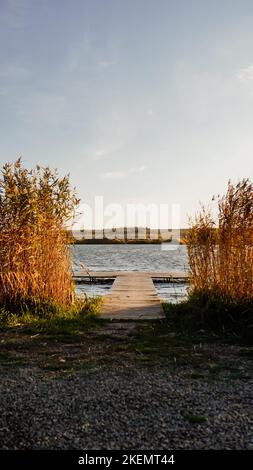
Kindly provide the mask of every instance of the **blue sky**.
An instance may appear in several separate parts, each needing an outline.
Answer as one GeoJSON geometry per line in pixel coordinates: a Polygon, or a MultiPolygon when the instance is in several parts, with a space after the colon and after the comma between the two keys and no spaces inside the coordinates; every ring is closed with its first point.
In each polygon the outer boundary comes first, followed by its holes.
{"type": "Polygon", "coordinates": [[[105,203],[181,204],[182,225],[186,224],[187,214],[193,214],[198,208],[199,201],[208,202],[215,193],[224,192],[229,178],[236,182],[240,177],[253,177],[253,2],[244,0],[208,0],[0,0],[0,163],[13,160],[20,154],[28,166],[38,163],[58,167],[61,173],[69,172],[83,202],[92,203],[96,195],[104,196],[105,203]]]}

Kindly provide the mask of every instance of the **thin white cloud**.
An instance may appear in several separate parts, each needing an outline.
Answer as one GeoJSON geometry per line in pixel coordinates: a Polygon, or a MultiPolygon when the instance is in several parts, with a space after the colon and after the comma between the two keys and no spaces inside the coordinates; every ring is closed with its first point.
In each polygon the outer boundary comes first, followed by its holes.
{"type": "Polygon", "coordinates": [[[64,122],[69,120],[69,112],[66,106],[65,97],[62,95],[58,95],[51,93],[38,93],[36,92],[18,99],[15,105],[15,108],[17,113],[28,126],[32,124],[41,127],[59,127],[64,122]]]}
{"type": "Polygon", "coordinates": [[[0,78],[13,79],[18,79],[18,80],[27,78],[31,75],[31,71],[27,68],[22,66],[11,63],[4,64],[0,71],[0,78]]]}
{"type": "Polygon", "coordinates": [[[105,172],[102,176],[103,179],[120,179],[126,177],[127,173],[128,172],[116,171],[112,171],[110,172],[105,172]]]}
{"type": "Polygon", "coordinates": [[[136,134],[138,124],[135,119],[132,118],[130,112],[123,112],[119,109],[109,111],[107,110],[95,119],[96,144],[89,149],[90,156],[94,160],[101,160],[109,157],[123,149],[131,142],[136,134]]]}
{"type": "Polygon", "coordinates": [[[130,174],[137,173],[141,173],[147,168],[146,165],[143,165],[139,167],[134,167],[130,169],[128,173],[130,174]]]}
{"type": "Polygon", "coordinates": [[[124,146],[120,142],[120,141],[115,140],[115,142],[108,142],[102,143],[103,147],[97,147],[99,148],[94,150],[93,148],[89,151],[87,152],[86,150],[86,154],[89,154],[89,158],[90,156],[95,161],[104,159],[110,157],[117,152],[124,146]]]}
{"type": "Polygon", "coordinates": [[[146,167],[147,166],[143,165],[139,167],[133,167],[128,170],[124,171],[115,171],[105,172],[105,173],[101,175],[103,179],[121,179],[129,176],[133,174],[139,174],[143,172],[146,168],[146,167]]]}
{"type": "Polygon", "coordinates": [[[70,45],[68,50],[66,51],[65,68],[65,73],[67,77],[69,73],[77,75],[78,72],[87,70],[87,67],[90,67],[93,62],[92,51],[92,47],[91,40],[88,28],[83,32],[83,36],[81,40],[70,45]]]}
{"type": "Polygon", "coordinates": [[[5,7],[1,13],[0,20],[1,23],[6,25],[12,29],[22,29],[26,27],[27,23],[27,4],[25,0],[8,0],[5,5],[5,7]]]}
{"type": "Polygon", "coordinates": [[[105,69],[114,65],[116,65],[117,62],[112,60],[111,61],[109,60],[101,60],[100,62],[99,60],[97,64],[100,69],[105,69]]]}
{"type": "Polygon", "coordinates": [[[107,155],[108,152],[106,151],[108,150],[100,149],[98,150],[94,153],[94,160],[98,160],[102,158],[107,155]]]}
{"type": "Polygon", "coordinates": [[[250,66],[243,68],[242,68],[238,71],[236,75],[238,80],[242,82],[246,82],[253,81],[253,65],[250,65],[250,66]]]}

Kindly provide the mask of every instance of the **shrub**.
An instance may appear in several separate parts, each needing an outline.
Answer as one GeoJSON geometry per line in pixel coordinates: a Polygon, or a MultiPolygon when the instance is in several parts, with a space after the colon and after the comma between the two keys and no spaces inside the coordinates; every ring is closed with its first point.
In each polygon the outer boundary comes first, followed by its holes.
{"type": "Polygon", "coordinates": [[[4,165],[0,182],[0,308],[24,310],[25,306],[37,307],[37,312],[42,305],[52,304],[64,307],[71,305],[75,297],[74,285],[72,280],[71,259],[68,244],[68,237],[65,224],[74,216],[75,208],[79,202],[74,191],[70,188],[69,176],[59,177],[57,170],[52,170],[48,167],[42,168],[38,166],[30,171],[24,168],[20,158],[14,163],[4,165]]]}
{"type": "Polygon", "coordinates": [[[227,192],[223,197],[218,196],[218,222],[217,227],[211,213],[203,208],[192,223],[187,236],[187,241],[190,269],[190,291],[213,299],[215,295],[225,302],[243,304],[253,301],[253,186],[249,179],[244,179],[235,186],[229,182],[227,192]]]}

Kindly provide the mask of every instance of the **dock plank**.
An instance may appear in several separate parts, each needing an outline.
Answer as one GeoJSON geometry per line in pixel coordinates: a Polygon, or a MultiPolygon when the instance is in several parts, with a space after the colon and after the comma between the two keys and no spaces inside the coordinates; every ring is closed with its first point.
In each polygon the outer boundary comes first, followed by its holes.
{"type": "Polygon", "coordinates": [[[73,272],[73,279],[83,278],[90,279],[90,278],[95,279],[114,279],[119,276],[122,276],[131,274],[137,274],[144,277],[147,275],[153,279],[179,279],[188,280],[189,275],[185,272],[176,271],[164,272],[142,272],[108,271],[107,272],[101,271],[89,271],[81,270],[83,271],[73,272]]]}
{"type": "Polygon", "coordinates": [[[127,272],[129,273],[121,272],[117,276],[108,294],[104,296],[104,300],[100,317],[105,318],[117,319],[134,320],[142,319],[142,320],[162,318],[164,315],[162,311],[161,303],[157,294],[156,290],[149,273],[127,272]]]}

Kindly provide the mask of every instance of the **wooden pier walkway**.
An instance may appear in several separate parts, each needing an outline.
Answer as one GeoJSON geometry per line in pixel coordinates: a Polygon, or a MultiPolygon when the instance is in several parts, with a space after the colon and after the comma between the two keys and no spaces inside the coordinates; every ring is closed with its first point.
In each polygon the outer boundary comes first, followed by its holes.
{"type": "Polygon", "coordinates": [[[82,271],[74,274],[76,280],[81,279],[94,281],[105,280],[114,280],[113,284],[108,294],[104,296],[100,317],[108,319],[139,320],[149,320],[163,318],[164,316],[160,300],[152,280],[172,282],[173,281],[187,281],[188,277],[187,273],[177,272],[156,273],[150,272],[125,272],[121,271],[115,272],[88,272],[82,271]]]}
{"type": "Polygon", "coordinates": [[[163,314],[161,304],[152,280],[149,274],[143,273],[123,273],[117,276],[108,294],[104,298],[103,304],[100,317],[105,318],[132,320],[143,319],[141,320],[162,318],[163,314]]]}
{"type": "Polygon", "coordinates": [[[174,271],[170,272],[151,272],[117,271],[89,271],[81,270],[83,271],[73,272],[73,278],[77,281],[78,279],[83,280],[89,280],[93,282],[101,280],[114,280],[117,276],[126,275],[143,274],[147,275],[156,281],[161,280],[165,282],[182,281],[187,281],[189,277],[186,272],[178,272],[174,271]]]}

